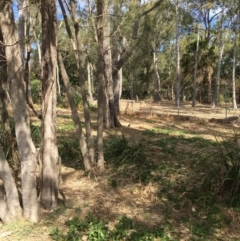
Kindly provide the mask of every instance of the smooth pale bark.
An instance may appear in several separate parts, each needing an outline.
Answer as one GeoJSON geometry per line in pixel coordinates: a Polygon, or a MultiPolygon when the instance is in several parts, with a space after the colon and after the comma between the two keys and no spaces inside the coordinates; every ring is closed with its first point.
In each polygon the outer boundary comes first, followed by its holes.
{"type": "Polygon", "coordinates": [[[80,120],[77,108],[77,106],[74,100],[74,96],[72,92],[70,83],[60,52],[58,52],[58,61],[62,78],[63,80],[67,95],[72,114],[72,118],[74,122],[76,130],[76,133],[79,140],[79,145],[83,156],[83,160],[85,171],[90,171],[91,168],[89,156],[87,145],[85,140],[85,136],[82,129],[80,120]]]}
{"type": "Polygon", "coordinates": [[[18,34],[19,36],[19,43],[21,51],[21,55],[22,61],[24,64],[25,56],[25,46],[26,28],[27,10],[27,0],[20,0],[18,1],[19,5],[19,12],[18,10],[19,18],[18,34]]]}
{"type": "Polygon", "coordinates": [[[104,0],[97,0],[97,25],[98,47],[98,61],[97,68],[98,90],[98,118],[97,123],[98,127],[97,132],[97,138],[98,160],[98,165],[103,171],[104,167],[104,159],[103,140],[103,129],[104,107],[106,102],[105,99],[106,94],[105,91],[104,66],[104,62],[103,41],[104,34],[103,36],[103,18],[104,0]]]}
{"type": "MultiPolygon", "coordinates": [[[[120,110],[120,100],[122,93],[122,68],[114,75],[113,76],[113,81],[114,95],[115,109],[117,114],[119,114],[120,110]]],[[[113,60],[114,62],[119,60],[120,58],[120,54],[119,52],[116,56],[116,61],[115,59],[113,60]]]]}
{"type": "Polygon", "coordinates": [[[0,218],[3,223],[5,223],[9,222],[13,220],[13,216],[12,218],[10,211],[8,210],[8,206],[4,198],[4,193],[2,188],[0,185],[0,218]]]}
{"type": "Polygon", "coordinates": [[[90,62],[88,61],[87,60],[87,64],[88,80],[88,89],[89,101],[90,103],[93,102],[92,87],[92,67],[90,62]]]}
{"type": "MultiPolygon", "coordinates": [[[[90,161],[92,165],[95,165],[95,156],[94,143],[94,139],[92,133],[92,126],[91,122],[90,115],[87,98],[87,93],[85,85],[85,79],[83,73],[84,73],[83,62],[83,45],[81,39],[80,31],[80,27],[76,10],[76,5],[74,0],[70,0],[70,11],[73,22],[74,22],[75,36],[76,47],[75,56],[77,62],[79,77],[78,75],[81,89],[82,98],[84,113],[85,122],[86,134],[87,144],[89,153],[90,161]]],[[[69,26],[66,15],[65,17],[64,15],[65,25],[69,26]]],[[[68,34],[71,40],[72,37],[72,33],[71,35],[70,27],[68,33],[68,34]]],[[[64,8],[62,8],[63,12],[64,8]]]]}
{"type": "Polygon", "coordinates": [[[55,0],[42,0],[41,3],[42,29],[42,57],[41,70],[42,92],[42,132],[41,149],[40,147],[42,167],[41,192],[41,196],[40,197],[41,203],[45,208],[50,209],[56,207],[58,203],[58,197],[59,185],[58,180],[60,169],[59,163],[56,133],[56,66],[57,62],[56,39],[56,5],[55,0]]]}
{"type": "Polygon", "coordinates": [[[19,197],[16,185],[12,175],[12,173],[7,160],[3,151],[2,146],[0,146],[0,177],[3,183],[4,188],[5,192],[7,205],[7,209],[5,212],[10,214],[11,218],[17,217],[21,217],[22,211],[19,201],[19,197]]]}
{"type": "Polygon", "coordinates": [[[38,221],[39,217],[38,209],[39,210],[37,197],[36,184],[36,166],[37,168],[36,150],[31,137],[29,118],[25,96],[24,83],[24,70],[21,58],[21,54],[15,33],[15,25],[11,2],[10,0],[8,1],[0,1],[0,8],[2,11],[0,18],[6,54],[6,58],[8,66],[8,81],[10,85],[10,95],[15,127],[16,137],[21,165],[22,194],[24,214],[24,217],[34,222],[38,221]]]}
{"type": "Polygon", "coordinates": [[[160,78],[158,70],[158,61],[157,52],[154,46],[153,51],[153,57],[154,73],[154,102],[158,102],[160,99],[160,78]]]}

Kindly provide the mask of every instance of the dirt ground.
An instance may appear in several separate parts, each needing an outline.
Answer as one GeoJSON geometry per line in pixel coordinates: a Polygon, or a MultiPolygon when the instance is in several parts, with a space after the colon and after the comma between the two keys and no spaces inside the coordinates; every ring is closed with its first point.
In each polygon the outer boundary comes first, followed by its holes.
{"type": "MultiPolygon", "coordinates": [[[[25,224],[20,225],[21,229],[13,225],[12,229],[3,225],[0,228],[0,240],[50,240],[49,235],[50,230],[54,227],[64,227],[65,221],[71,219],[75,216],[82,218],[90,211],[97,216],[110,221],[110,225],[114,226],[118,217],[122,215],[126,215],[142,225],[149,228],[159,226],[164,222],[164,216],[162,212],[164,200],[159,201],[157,197],[158,188],[155,184],[150,182],[146,185],[141,183],[124,183],[124,187],[118,188],[113,188],[109,187],[109,179],[112,175],[111,170],[107,170],[103,175],[93,171],[87,177],[83,170],[77,170],[67,166],[62,166],[63,184],[62,189],[66,196],[67,200],[66,208],[61,204],[59,209],[54,211],[41,210],[42,220],[39,224],[24,231],[25,224]]],[[[222,108],[213,109],[208,106],[202,106],[200,105],[195,108],[191,108],[189,104],[180,105],[179,116],[186,116],[181,118],[175,117],[179,115],[173,103],[169,102],[162,102],[158,104],[154,104],[146,102],[132,103],[124,100],[121,104],[121,109],[120,122],[124,126],[112,132],[122,134],[123,133],[133,141],[141,139],[143,131],[158,127],[168,129],[174,128],[175,129],[188,131],[190,137],[193,132],[199,136],[208,139],[215,139],[214,133],[223,134],[228,134],[232,133],[234,128],[240,127],[240,123],[238,119],[228,123],[209,122],[209,118],[225,118],[226,109],[222,108]],[[185,118],[190,115],[192,118],[185,118]]],[[[240,231],[229,228],[226,232],[226,240],[240,240],[240,231]]],[[[189,230],[175,222],[176,231],[185,237],[178,240],[193,240],[189,238],[189,230]]],[[[227,116],[239,116],[239,111],[228,109],[227,116]]],[[[70,112],[59,108],[58,115],[70,116],[70,112]]],[[[227,210],[232,217],[238,224],[240,220],[231,210],[227,210]]],[[[189,203],[189,212],[194,209],[189,203]]]]}
{"type": "Polygon", "coordinates": [[[120,105],[120,109],[121,113],[127,114],[134,113],[144,113],[153,114],[151,113],[166,115],[172,115],[189,116],[207,119],[216,118],[224,118],[232,116],[239,116],[240,112],[239,110],[234,110],[231,103],[224,104],[226,103],[219,104],[218,108],[213,108],[212,105],[202,104],[196,104],[196,107],[194,108],[191,106],[191,102],[181,102],[179,108],[177,107],[175,102],[173,101],[166,100],[155,103],[149,100],[142,101],[121,100],[120,105]]]}

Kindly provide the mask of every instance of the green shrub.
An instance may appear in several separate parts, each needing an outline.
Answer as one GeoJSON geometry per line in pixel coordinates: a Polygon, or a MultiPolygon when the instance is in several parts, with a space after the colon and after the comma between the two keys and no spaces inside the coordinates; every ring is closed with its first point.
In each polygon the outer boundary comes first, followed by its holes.
{"type": "Polygon", "coordinates": [[[195,153],[196,157],[196,169],[199,174],[198,176],[201,181],[201,189],[207,192],[212,191],[216,195],[220,195],[229,200],[234,200],[236,196],[240,196],[240,147],[238,142],[239,136],[235,133],[232,138],[222,137],[222,141],[214,143],[198,153],[195,153]]]}
{"type": "Polygon", "coordinates": [[[37,79],[35,79],[31,81],[31,94],[33,103],[38,104],[42,103],[41,102],[41,81],[37,79]]]}

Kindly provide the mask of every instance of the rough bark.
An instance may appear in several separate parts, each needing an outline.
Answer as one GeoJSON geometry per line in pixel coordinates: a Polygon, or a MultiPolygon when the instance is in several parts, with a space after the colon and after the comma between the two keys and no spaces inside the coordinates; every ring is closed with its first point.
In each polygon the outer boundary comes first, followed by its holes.
{"type": "Polygon", "coordinates": [[[112,67],[112,53],[111,49],[110,32],[110,20],[109,5],[109,1],[104,1],[104,3],[102,7],[103,17],[103,51],[104,57],[103,55],[104,61],[104,75],[107,93],[108,104],[106,107],[105,113],[106,119],[106,127],[109,128],[120,127],[121,125],[118,119],[114,101],[114,91],[113,93],[114,88],[113,84],[112,67]]]}
{"type": "Polygon", "coordinates": [[[104,167],[104,162],[103,141],[103,119],[105,102],[104,98],[105,94],[104,92],[105,88],[104,69],[104,61],[103,40],[103,1],[105,0],[98,0],[97,3],[97,24],[98,46],[98,63],[97,67],[98,89],[98,118],[97,123],[98,127],[97,132],[97,138],[98,160],[98,165],[103,171],[104,167]]]}
{"type": "Polygon", "coordinates": [[[60,170],[59,169],[59,163],[56,133],[56,66],[57,62],[56,39],[56,7],[55,0],[42,0],[41,3],[42,29],[42,59],[41,70],[42,92],[42,122],[41,149],[40,147],[41,154],[42,168],[41,193],[40,197],[41,203],[45,208],[49,209],[57,206],[58,202],[58,191],[59,186],[58,179],[60,170]]]}
{"type": "Polygon", "coordinates": [[[15,34],[15,25],[11,2],[10,0],[6,1],[0,1],[0,9],[2,9],[2,14],[0,15],[0,19],[2,26],[3,37],[4,41],[3,43],[5,48],[8,67],[8,81],[10,85],[10,95],[15,125],[16,138],[19,152],[19,156],[21,163],[22,196],[23,201],[24,217],[34,222],[38,221],[39,217],[38,210],[38,205],[36,187],[36,166],[37,168],[36,150],[31,137],[29,118],[25,97],[24,82],[24,69],[22,64],[20,51],[15,34]]]}
{"type": "Polygon", "coordinates": [[[72,92],[70,82],[65,68],[61,54],[58,51],[58,61],[60,69],[61,74],[66,91],[68,99],[72,114],[72,118],[74,122],[76,128],[76,132],[77,136],[79,139],[79,145],[83,156],[83,160],[85,171],[89,171],[91,168],[88,150],[87,145],[85,140],[85,136],[82,129],[80,120],[76,104],[74,100],[74,96],[72,92]]]}

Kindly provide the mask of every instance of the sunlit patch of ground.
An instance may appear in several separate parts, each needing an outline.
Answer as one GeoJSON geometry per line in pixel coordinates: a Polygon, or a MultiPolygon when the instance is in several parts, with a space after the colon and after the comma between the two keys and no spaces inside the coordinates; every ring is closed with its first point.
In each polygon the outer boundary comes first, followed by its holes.
{"type": "MultiPolygon", "coordinates": [[[[210,123],[208,119],[203,119],[201,108],[199,118],[189,120],[174,117],[168,113],[161,115],[141,113],[128,113],[119,117],[123,127],[105,131],[105,138],[112,134],[126,137],[129,142],[136,143],[143,141],[147,160],[156,165],[156,169],[151,169],[151,179],[146,182],[136,179],[136,174],[126,169],[116,169],[107,163],[107,169],[104,174],[94,170],[86,176],[82,169],[81,156],[78,145],[73,123],[70,116],[70,111],[65,109],[58,109],[58,129],[59,145],[63,139],[68,141],[69,146],[64,146],[63,151],[68,153],[64,155],[62,168],[63,182],[62,188],[68,200],[65,207],[59,194],[59,208],[51,211],[41,210],[42,219],[39,224],[31,225],[24,223],[14,223],[10,225],[2,225],[0,228],[0,240],[51,240],[49,234],[52,229],[57,227],[61,230],[67,230],[64,222],[76,216],[82,219],[90,212],[103,220],[110,221],[109,226],[113,228],[119,216],[125,215],[132,219],[139,227],[145,228],[164,227],[170,240],[240,240],[240,233],[238,228],[240,221],[238,208],[230,208],[213,200],[204,192],[200,198],[193,190],[197,185],[198,181],[197,175],[201,177],[201,173],[194,173],[194,162],[197,155],[210,152],[206,147],[206,143],[231,137],[235,133],[239,133],[238,122],[222,124],[216,123],[210,123]],[[6,237],[1,237],[5,233],[6,237]]],[[[94,133],[96,136],[96,127],[94,118],[94,133]]],[[[35,118],[33,123],[40,123],[35,118]]]]}

